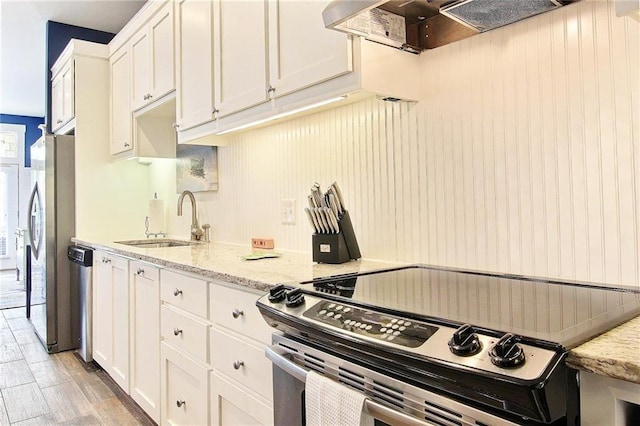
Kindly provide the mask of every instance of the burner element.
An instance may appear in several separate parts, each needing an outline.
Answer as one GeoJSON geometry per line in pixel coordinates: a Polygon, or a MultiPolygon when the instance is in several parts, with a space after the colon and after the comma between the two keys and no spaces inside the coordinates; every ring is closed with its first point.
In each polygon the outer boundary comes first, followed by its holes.
{"type": "Polygon", "coordinates": [[[448,343],[448,345],[452,353],[461,356],[470,356],[476,354],[481,350],[482,346],[478,337],[473,328],[470,324],[464,324],[455,331],[448,343]]]}
{"type": "Polygon", "coordinates": [[[288,307],[296,307],[305,303],[305,298],[300,289],[294,289],[287,292],[286,295],[285,305],[288,307]]]}
{"type": "Polygon", "coordinates": [[[510,333],[507,333],[490,349],[489,354],[492,363],[498,367],[509,368],[519,367],[521,365],[525,363],[525,353],[521,346],[517,344],[517,340],[516,336],[510,333]]]}
{"type": "Polygon", "coordinates": [[[285,298],[286,292],[286,288],[281,284],[280,284],[273,287],[269,290],[268,300],[273,303],[275,303],[282,302],[285,298]]]}

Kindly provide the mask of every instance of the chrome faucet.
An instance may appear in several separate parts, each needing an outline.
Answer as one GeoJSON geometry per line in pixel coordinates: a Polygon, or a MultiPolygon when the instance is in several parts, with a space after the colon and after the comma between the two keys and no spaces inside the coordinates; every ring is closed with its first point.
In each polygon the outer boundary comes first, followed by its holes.
{"type": "MultiPolygon", "coordinates": [[[[192,211],[191,226],[191,241],[201,241],[205,234],[203,230],[199,226],[196,214],[196,201],[194,196],[191,191],[185,190],[180,195],[177,202],[177,215],[182,217],[182,209],[184,197],[188,196],[191,202],[192,211]]],[[[209,225],[202,225],[207,227],[208,230],[209,225]]],[[[208,241],[208,238],[205,239],[208,241]]]]}

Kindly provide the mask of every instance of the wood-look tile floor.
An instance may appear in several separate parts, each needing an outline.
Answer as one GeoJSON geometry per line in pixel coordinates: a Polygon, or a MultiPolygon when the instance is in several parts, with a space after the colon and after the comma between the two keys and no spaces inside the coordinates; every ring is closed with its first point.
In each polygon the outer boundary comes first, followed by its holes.
{"type": "Polygon", "coordinates": [[[154,425],[153,421],[114,383],[106,373],[93,363],[86,364],[72,351],[53,354],[47,354],[24,315],[24,308],[0,310],[0,425],[154,425]]]}

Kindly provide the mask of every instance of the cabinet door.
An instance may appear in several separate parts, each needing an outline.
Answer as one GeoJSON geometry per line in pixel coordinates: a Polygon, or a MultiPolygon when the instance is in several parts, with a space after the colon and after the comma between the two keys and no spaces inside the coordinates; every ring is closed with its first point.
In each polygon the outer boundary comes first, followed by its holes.
{"type": "Polygon", "coordinates": [[[161,343],[161,379],[162,399],[161,403],[162,411],[161,424],[184,425],[205,425],[209,423],[208,400],[208,392],[209,388],[208,377],[209,369],[174,350],[165,343],[161,343]]]}
{"type": "Polygon", "coordinates": [[[112,323],[112,346],[111,375],[114,380],[125,392],[129,393],[129,295],[129,273],[128,262],[126,259],[115,256],[111,256],[111,268],[112,310],[113,314],[112,323]]]}
{"type": "Polygon", "coordinates": [[[274,95],[278,97],[352,71],[352,48],[349,36],[341,32],[325,29],[322,18],[322,12],[329,1],[296,1],[274,0],[269,2],[270,84],[275,90],[274,95]]]}
{"type": "Polygon", "coordinates": [[[147,27],[145,27],[134,36],[131,45],[131,68],[132,74],[131,83],[132,109],[136,110],[148,103],[149,97],[151,94],[151,72],[150,65],[151,61],[150,42],[147,27]]]}
{"type": "Polygon", "coordinates": [[[267,0],[262,0],[247,2],[239,2],[235,0],[214,0],[214,73],[216,85],[215,91],[216,99],[215,104],[219,111],[218,116],[224,116],[256,105],[265,102],[269,99],[268,84],[267,43],[267,0]]]}
{"type": "Polygon", "coordinates": [[[159,269],[146,263],[131,261],[130,266],[130,354],[131,364],[130,384],[131,396],[155,422],[159,422],[160,412],[160,302],[159,269]]]}
{"type": "Polygon", "coordinates": [[[175,71],[174,54],[174,34],[173,11],[173,2],[168,2],[166,6],[155,15],[150,22],[149,27],[149,32],[152,47],[151,52],[151,96],[150,101],[157,99],[170,92],[175,89],[174,69],[175,71]]]}
{"type": "Polygon", "coordinates": [[[128,308],[129,304],[128,263],[126,259],[96,250],[95,254],[94,293],[93,303],[94,317],[94,358],[110,375],[119,386],[128,392],[129,388],[129,315],[128,308]]]}
{"type": "Polygon", "coordinates": [[[111,79],[111,123],[111,155],[116,154],[133,149],[131,135],[130,82],[130,61],[129,52],[126,47],[112,55],[110,62],[111,71],[110,75],[111,79]]]}
{"type": "Polygon", "coordinates": [[[112,345],[112,331],[113,307],[111,287],[111,267],[108,261],[110,257],[103,252],[99,251],[94,251],[93,282],[93,356],[96,362],[102,366],[108,373],[110,372],[112,345]]]}
{"type": "Polygon", "coordinates": [[[233,382],[214,372],[211,375],[211,388],[210,392],[211,414],[211,424],[216,426],[235,425],[241,425],[245,426],[254,425],[273,425],[273,412],[271,406],[250,395],[247,391],[240,388],[233,382]]]}
{"type": "Polygon", "coordinates": [[[52,84],[52,131],[56,130],[64,123],[63,116],[64,112],[63,111],[64,96],[63,87],[63,77],[61,73],[53,79],[52,84]]]}
{"type": "Polygon", "coordinates": [[[65,124],[75,116],[74,106],[75,102],[74,96],[75,92],[74,77],[74,62],[72,58],[62,72],[63,86],[63,103],[62,107],[63,113],[62,119],[65,124]]]}
{"type": "Polygon", "coordinates": [[[214,119],[213,90],[212,11],[212,5],[211,1],[189,0],[181,0],[177,5],[177,73],[176,114],[178,130],[184,130],[214,119]]]}

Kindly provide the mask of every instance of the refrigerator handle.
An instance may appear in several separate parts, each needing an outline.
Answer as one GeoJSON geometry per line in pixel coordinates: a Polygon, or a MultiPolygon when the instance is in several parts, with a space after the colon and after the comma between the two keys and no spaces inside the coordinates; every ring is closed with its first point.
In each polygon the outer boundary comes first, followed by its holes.
{"type": "Polygon", "coordinates": [[[38,186],[37,182],[36,182],[32,191],[29,202],[28,207],[28,221],[27,226],[29,234],[29,239],[30,245],[36,259],[38,258],[38,248],[34,239],[33,224],[32,216],[33,208],[35,200],[38,195],[38,186]]]}

